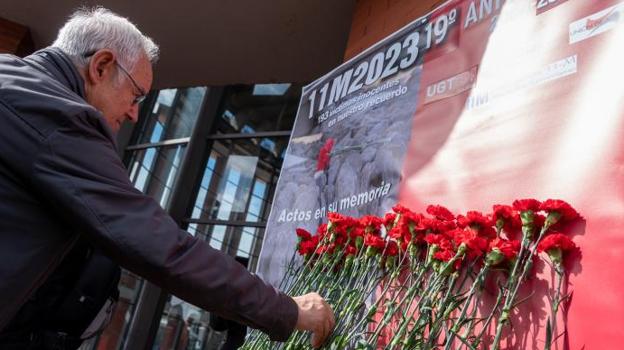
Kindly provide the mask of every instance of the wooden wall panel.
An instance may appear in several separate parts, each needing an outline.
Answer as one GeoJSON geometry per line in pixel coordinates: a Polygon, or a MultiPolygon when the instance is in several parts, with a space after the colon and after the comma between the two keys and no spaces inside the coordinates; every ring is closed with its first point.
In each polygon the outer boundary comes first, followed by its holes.
{"type": "Polygon", "coordinates": [[[381,39],[401,28],[412,21],[427,13],[445,1],[443,0],[357,0],[352,20],[352,23],[347,46],[344,57],[345,61],[353,57],[381,39]]]}
{"type": "Polygon", "coordinates": [[[33,51],[34,47],[29,30],[28,28],[14,22],[4,19],[0,17],[0,53],[8,53],[15,54],[19,56],[24,56],[29,54],[33,51]]]}

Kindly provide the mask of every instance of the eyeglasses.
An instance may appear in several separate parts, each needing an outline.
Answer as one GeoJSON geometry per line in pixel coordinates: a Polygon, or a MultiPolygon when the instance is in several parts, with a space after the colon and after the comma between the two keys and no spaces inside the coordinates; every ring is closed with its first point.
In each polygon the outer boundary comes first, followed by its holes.
{"type": "Polygon", "coordinates": [[[115,63],[126,75],[140,94],[134,98],[133,102],[132,100],[132,105],[136,105],[144,101],[146,97],[147,93],[137,84],[135,80],[131,75],[121,64],[116,61],[115,62],[115,63]]]}
{"type": "MultiPolygon", "coordinates": [[[[137,105],[145,100],[145,99],[147,95],[146,91],[139,86],[136,81],[128,71],[116,60],[114,62],[117,66],[127,77],[128,78],[139,93],[139,95],[135,96],[135,97],[132,102],[132,105],[137,105]]],[[[91,51],[93,52],[88,52],[82,55],[85,59],[95,54],[98,51],[91,51]]]]}

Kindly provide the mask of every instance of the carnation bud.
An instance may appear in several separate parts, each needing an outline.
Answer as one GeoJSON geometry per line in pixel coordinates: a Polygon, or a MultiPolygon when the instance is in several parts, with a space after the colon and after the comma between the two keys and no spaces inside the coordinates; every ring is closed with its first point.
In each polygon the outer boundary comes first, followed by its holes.
{"type": "Polygon", "coordinates": [[[530,210],[525,211],[521,212],[520,217],[521,217],[522,225],[523,239],[530,240],[533,238],[534,222],[534,212],[530,210]]]}
{"type": "Polygon", "coordinates": [[[432,263],[432,269],[437,272],[440,272],[442,264],[439,260],[433,260],[432,263]]]}
{"type": "Polygon", "coordinates": [[[325,253],[324,255],[323,253],[322,262],[323,264],[327,264],[327,265],[331,263],[332,259],[331,254],[327,253],[325,253]]]}
{"type": "Polygon", "coordinates": [[[429,251],[428,251],[426,263],[428,264],[432,262],[434,254],[439,250],[439,249],[438,245],[434,244],[429,247],[429,251]]]}
{"type": "Polygon", "coordinates": [[[503,218],[498,218],[496,221],[496,226],[497,232],[500,232],[503,227],[504,227],[505,221],[503,218]]]}
{"type": "Polygon", "coordinates": [[[328,220],[327,228],[327,232],[332,232],[334,228],[335,224],[330,220],[329,222],[328,220]]]}
{"type": "Polygon", "coordinates": [[[504,256],[500,250],[496,248],[493,249],[488,253],[485,260],[487,265],[492,266],[496,265],[503,261],[504,260],[504,256]]]}
{"type": "Polygon", "coordinates": [[[418,256],[420,250],[418,246],[412,243],[410,243],[408,247],[408,250],[410,257],[414,258],[418,256]]]}
{"type": "Polygon", "coordinates": [[[533,225],[534,221],[534,212],[531,210],[525,210],[527,211],[523,211],[520,213],[520,217],[522,222],[523,227],[525,224],[526,226],[533,225]]]}
{"type": "Polygon", "coordinates": [[[376,255],[377,253],[377,252],[376,248],[375,248],[371,246],[367,247],[366,253],[365,253],[367,257],[371,257],[376,255]]]}
{"type": "Polygon", "coordinates": [[[459,256],[463,256],[465,253],[467,249],[467,247],[466,243],[462,242],[458,248],[457,254],[455,255],[459,256]]]}
{"type": "Polygon", "coordinates": [[[355,239],[355,245],[357,249],[357,251],[361,251],[360,250],[363,244],[364,240],[365,239],[361,236],[357,236],[355,239]]]}
{"type": "Polygon", "coordinates": [[[440,266],[441,269],[440,274],[447,276],[448,276],[456,272],[455,269],[455,265],[456,259],[454,258],[450,260],[449,261],[442,264],[440,266]]]}
{"type": "Polygon", "coordinates": [[[554,265],[560,265],[562,262],[562,250],[559,248],[552,248],[547,251],[547,253],[550,259],[554,265]]]}
{"type": "Polygon", "coordinates": [[[548,213],[544,226],[546,227],[550,227],[551,225],[555,224],[560,220],[561,216],[562,215],[558,212],[556,211],[552,211],[548,213]]]}
{"type": "Polygon", "coordinates": [[[345,268],[348,269],[352,267],[353,265],[354,260],[354,256],[352,255],[350,255],[346,257],[345,262],[345,268]]]}

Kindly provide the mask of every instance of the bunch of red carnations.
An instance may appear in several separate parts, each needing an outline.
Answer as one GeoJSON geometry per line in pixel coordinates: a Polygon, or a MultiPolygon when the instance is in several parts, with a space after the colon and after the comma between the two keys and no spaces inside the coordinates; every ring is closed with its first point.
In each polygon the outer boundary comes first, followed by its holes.
{"type": "MultiPolygon", "coordinates": [[[[570,252],[578,249],[569,236],[561,232],[580,216],[577,211],[564,201],[550,199],[543,202],[533,199],[515,200],[512,205],[494,205],[490,214],[470,210],[464,215],[456,215],[443,206],[429,205],[424,213],[416,213],[401,205],[397,205],[383,217],[367,216],[358,219],[330,212],[327,224],[321,224],[315,234],[297,228],[299,243],[280,287],[290,295],[299,295],[315,291],[327,298],[336,314],[336,327],[323,349],[473,349],[482,348],[499,349],[503,328],[510,326],[510,315],[514,308],[532,295],[519,295],[520,286],[530,277],[534,260],[540,255],[546,257],[557,277],[551,292],[550,316],[547,321],[544,348],[548,349],[558,336],[556,321],[560,305],[568,297],[561,292],[566,276],[563,261],[570,252]],[[496,274],[498,291],[490,308],[484,312],[480,299],[487,279],[496,274]]],[[[309,349],[306,334],[297,332],[285,343],[273,343],[258,332],[251,332],[243,349],[309,349]]]]}

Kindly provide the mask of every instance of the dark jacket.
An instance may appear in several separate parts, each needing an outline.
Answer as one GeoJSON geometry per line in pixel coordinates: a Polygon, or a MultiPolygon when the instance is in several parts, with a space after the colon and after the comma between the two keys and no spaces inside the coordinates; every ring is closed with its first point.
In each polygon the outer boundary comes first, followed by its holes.
{"type": "Polygon", "coordinates": [[[116,151],[114,136],[100,113],[84,100],[84,82],[70,60],[59,49],[47,48],[23,59],[10,55],[0,55],[0,331],[4,328],[21,306],[46,279],[81,235],[123,267],[149,280],[175,295],[195,305],[266,332],[275,340],[286,340],[293,330],[297,319],[297,307],[293,300],[250,273],[233,259],[212,248],[205,242],[181,230],[154,200],[134,188],[116,151]]]}

